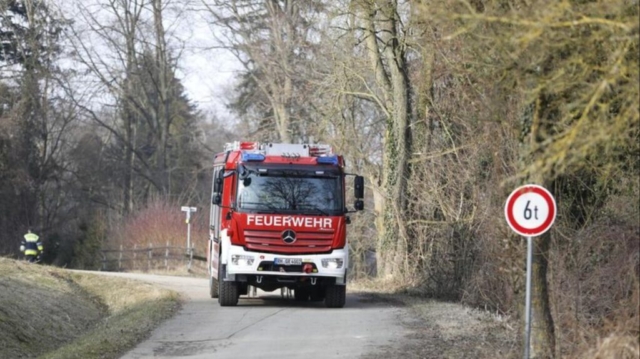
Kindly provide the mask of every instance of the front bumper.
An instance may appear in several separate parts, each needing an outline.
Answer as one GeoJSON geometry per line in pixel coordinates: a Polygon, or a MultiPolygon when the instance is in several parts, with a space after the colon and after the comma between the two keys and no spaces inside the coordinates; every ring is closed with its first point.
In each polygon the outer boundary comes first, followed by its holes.
{"type": "Polygon", "coordinates": [[[271,275],[280,276],[303,277],[323,277],[344,278],[347,272],[348,266],[348,248],[343,249],[333,250],[331,254],[303,255],[288,255],[246,251],[242,246],[230,245],[228,250],[221,262],[226,265],[227,280],[231,279],[237,275],[248,275],[267,276],[271,275]],[[297,266],[284,266],[272,265],[276,258],[297,258],[301,259],[303,265],[308,263],[313,265],[317,272],[306,273],[296,270],[297,266]],[[323,259],[327,260],[336,259],[341,259],[343,264],[340,268],[332,268],[323,266],[323,259]],[[253,257],[253,264],[248,264],[246,260],[241,260],[237,265],[232,262],[233,255],[249,257],[253,257]]]}

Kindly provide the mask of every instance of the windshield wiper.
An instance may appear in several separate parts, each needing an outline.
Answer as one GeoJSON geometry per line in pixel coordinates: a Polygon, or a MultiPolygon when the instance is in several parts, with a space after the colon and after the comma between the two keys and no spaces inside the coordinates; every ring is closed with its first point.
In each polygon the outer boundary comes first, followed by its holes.
{"type": "Polygon", "coordinates": [[[256,170],[252,168],[250,168],[246,167],[243,163],[243,165],[241,165],[241,171],[239,171],[239,177],[240,179],[244,179],[248,177],[252,174],[258,174],[259,176],[259,172],[256,170]]]}
{"type": "Polygon", "coordinates": [[[278,209],[273,206],[264,203],[258,202],[244,202],[244,200],[241,204],[240,209],[242,210],[255,211],[259,213],[272,214],[278,213],[279,209],[278,209]]]}
{"type": "Polygon", "coordinates": [[[319,212],[323,215],[330,216],[331,214],[326,211],[327,210],[322,209],[315,205],[311,204],[303,204],[302,207],[310,207],[309,209],[319,212]]]}

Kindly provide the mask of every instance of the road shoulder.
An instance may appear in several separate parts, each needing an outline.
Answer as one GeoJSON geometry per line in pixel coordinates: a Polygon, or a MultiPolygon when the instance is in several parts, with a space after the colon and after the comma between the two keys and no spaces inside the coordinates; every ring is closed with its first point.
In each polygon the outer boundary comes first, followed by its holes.
{"type": "Polygon", "coordinates": [[[474,358],[510,358],[518,355],[520,349],[517,341],[518,335],[513,322],[510,318],[485,311],[468,307],[458,303],[444,302],[414,295],[382,293],[363,290],[357,293],[363,300],[377,302],[387,302],[395,306],[403,307],[407,310],[399,312],[399,321],[407,330],[410,334],[397,343],[380,348],[375,352],[364,355],[362,359],[403,358],[417,358],[426,359],[447,358],[451,359],[474,358]]]}

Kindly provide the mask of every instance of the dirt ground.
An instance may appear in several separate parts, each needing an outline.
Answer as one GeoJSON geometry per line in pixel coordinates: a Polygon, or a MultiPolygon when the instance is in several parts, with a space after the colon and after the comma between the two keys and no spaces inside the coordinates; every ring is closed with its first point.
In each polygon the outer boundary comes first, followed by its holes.
{"type": "Polygon", "coordinates": [[[391,294],[369,293],[364,292],[360,294],[372,301],[387,301],[394,305],[406,307],[398,319],[408,330],[411,334],[399,342],[392,345],[388,345],[377,351],[363,356],[364,359],[400,358],[440,359],[485,358],[518,358],[521,354],[519,339],[519,332],[510,319],[506,317],[467,307],[457,303],[450,303],[401,294],[391,294]]]}

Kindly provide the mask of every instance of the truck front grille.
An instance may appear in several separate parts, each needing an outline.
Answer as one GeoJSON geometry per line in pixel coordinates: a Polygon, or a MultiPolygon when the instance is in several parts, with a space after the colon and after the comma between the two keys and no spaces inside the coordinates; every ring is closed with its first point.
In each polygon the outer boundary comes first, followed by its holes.
{"type": "Polygon", "coordinates": [[[334,230],[319,232],[296,232],[296,241],[290,244],[283,241],[282,236],[282,231],[256,230],[245,230],[244,234],[246,250],[274,253],[299,254],[306,254],[327,253],[331,251],[334,234],[334,230]]]}

